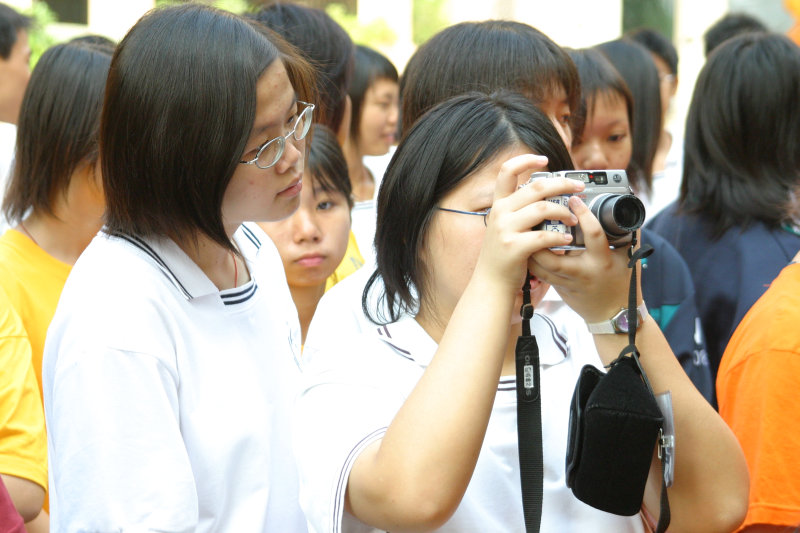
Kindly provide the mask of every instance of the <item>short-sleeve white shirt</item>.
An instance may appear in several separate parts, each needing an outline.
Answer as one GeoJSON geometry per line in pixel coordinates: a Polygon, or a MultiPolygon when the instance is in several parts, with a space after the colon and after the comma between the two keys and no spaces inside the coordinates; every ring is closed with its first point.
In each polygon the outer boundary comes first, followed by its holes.
{"type": "Polygon", "coordinates": [[[291,448],[290,414],[299,386],[299,324],[276,248],[256,225],[243,225],[233,236],[246,261],[252,280],[243,286],[220,292],[192,260],[171,240],[99,234],[76,263],[64,289],[46,341],[43,372],[49,454],[51,523],[56,531],[304,532],[307,526],[298,503],[298,478],[291,448]]]}
{"type": "MultiPolygon", "coordinates": [[[[359,533],[377,531],[356,520],[344,510],[344,497],[351,466],[365,447],[383,437],[385,431],[433,357],[438,346],[410,315],[386,326],[371,325],[360,311],[359,285],[362,290],[367,275],[356,273],[329,291],[322,315],[316,316],[307,337],[304,354],[304,391],[298,402],[294,442],[301,478],[301,503],[308,518],[310,531],[359,533]],[[329,314],[338,309],[336,317],[329,314]]],[[[541,532],[643,532],[640,517],[622,517],[599,511],[577,500],[565,484],[565,460],[570,402],[576,379],[584,364],[602,366],[590,336],[583,335],[573,319],[558,325],[549,318],[538,314],[530,322],[540,350],[544,471],[544,490],[541,532]]],[[[501,377],[480,457],[465,495],[454,516],[438,532],[524,532],[524,521],[522,512],[516,424],[516,389],[514,376],[501,377]]]]}

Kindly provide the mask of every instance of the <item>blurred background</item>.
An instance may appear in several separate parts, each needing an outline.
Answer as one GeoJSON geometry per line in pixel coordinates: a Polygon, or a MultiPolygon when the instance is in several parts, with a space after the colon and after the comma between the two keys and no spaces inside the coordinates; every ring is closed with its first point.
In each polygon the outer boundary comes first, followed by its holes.
{"type": "MultiPolygon", "coordinates": [[[[488,0],[306,0],[299,3],[324,9],[348,31],[356,43],[369,45],[381,51],[393,61],[400,72],[416,47],[441,29],[456,22],[497,18],[513,19],[527,23],[541,30],[562,46],[581,48],[616,38],[626,31],[641,27],[651,27],[671,38],[679,53],[679,87],[667,122],[672,131],[682,131],[684,117],[696,76],[704,61],[702,35],[709,26],[729,11],[753,14],[773,31],[792,34],[797,41],[800,37],[800,0],[488,0]]],[[[79,35],[93,33],[119,40],[141,15],[158,5],[173,3],[179,0],[5,0],[9,5],[34,16],[38,24],[31,34],[33,63],[48,46],[79,35]]],[[[255,9],[273,2],[260,0],[210,0],[206,3],[237,13],[255,9]]]]}

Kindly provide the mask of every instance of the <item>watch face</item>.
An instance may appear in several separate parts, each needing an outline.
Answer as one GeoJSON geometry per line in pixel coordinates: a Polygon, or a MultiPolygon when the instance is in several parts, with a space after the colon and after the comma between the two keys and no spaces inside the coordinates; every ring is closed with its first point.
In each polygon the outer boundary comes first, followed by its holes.
{"type": "Polygon", "coordinates": [[[619,331],[626,333],[629,331],[629,326],[628,321],[627,310],[624,310],[617,316],[616,325],[619,331]]]}

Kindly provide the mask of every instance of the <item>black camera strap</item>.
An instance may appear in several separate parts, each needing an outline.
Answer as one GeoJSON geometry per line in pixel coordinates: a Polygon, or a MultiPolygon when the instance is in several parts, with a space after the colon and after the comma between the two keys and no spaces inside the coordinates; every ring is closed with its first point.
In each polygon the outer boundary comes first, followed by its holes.
{"type": "Polygon", "coordinates": [[[526,533],[538,533],[541,525],[543,488],[543,463],[539,353],[535,336],[531,335],[530,320],[533,316],[534,309],[531,303],[530,288],[531,277],[529,273],[523,286],[523,304],[520,310],[522,321],[522,334],[517,340],[515,352],[516,368],[517,418],[518,447],[522,498],[526,533]]]}
{"type": "MultiPolygon", "coordinates": [[[[619,360],[629,354],[634,361],[639,372],[650,394],[655,398],[654,392],[647,376],[639,360],[639,353],[635,343],[636,332],[638,328],[637,305],[637,276],[636,263],[642,259],[652,254],[653,248],[649,245],[642,245],[638,250],[632,251],[637,244],[635,232],[631,245],[628,249],[628,255],[629,259],[628,266],[631,270],[627,316],[628,324],[634,326],[628,328],[628,344],[622,351],[616,360],[608,366],[612,366],[619,360]]],[[[668,528],[671,518],[664,472],[665,465],[661,450],[662,443],[660,438],[658,442],[659,450],[658,455],[661,461],[662,470],[661,475],[661,491],[659,519],[656,528],[656,533],[664,533],[668,528]]]]}

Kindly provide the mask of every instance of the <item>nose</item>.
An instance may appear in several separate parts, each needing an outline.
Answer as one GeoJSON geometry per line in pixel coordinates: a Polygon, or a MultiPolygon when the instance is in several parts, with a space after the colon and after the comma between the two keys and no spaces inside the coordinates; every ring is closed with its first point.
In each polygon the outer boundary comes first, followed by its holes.
{"type": "Polygon", "coordinates": [[[389,114],[388,118],[388,122],[391,126],[395,127],[397,125],[399,117],[399,105],[392,105],[389,114]]]}
{"type": "Polygon", "coordinates": [[[275,168],[277,173],[282,174],[293,168],[298,172],[302,172],[303,168],[303,159],[305,148],[305,138],[299,141],[295,140],[291,135],[285,140],[284,151],[275,168]]]}
{"type": "Polygon", "coordinates": [[[295,243],[315,243],[320,241],[322,237],[322,233],[314,211],[315,210],[304,207],[300,207],[292,216],[293,226],[293,236],[295,243]]]}
{"type": "Polygon", "coordinates": [[[594,141],[590,141],[582,144],[573,154],[577,166],[586,169],[595,169],[600,170],[609,168],[608,159],[604,151],[598,142],[594,141]]]}

